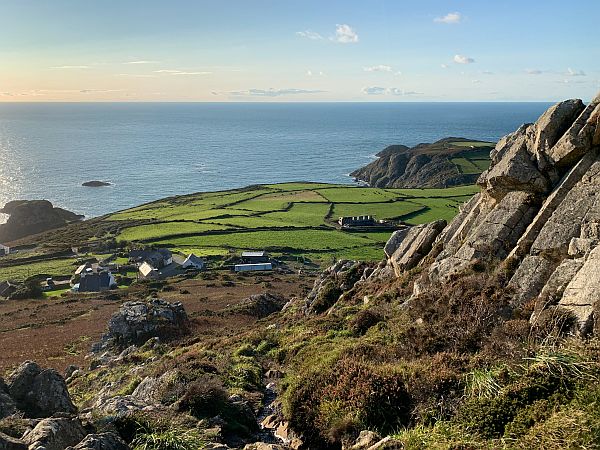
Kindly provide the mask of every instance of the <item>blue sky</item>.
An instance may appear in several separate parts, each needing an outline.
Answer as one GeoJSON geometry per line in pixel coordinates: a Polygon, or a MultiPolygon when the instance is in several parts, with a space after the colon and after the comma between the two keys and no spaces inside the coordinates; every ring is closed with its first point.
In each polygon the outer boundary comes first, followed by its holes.
{"type": "Polygon", "coordinates": [[[2,19],[0,30],[0,101],[483,101],[552,101],[573,96],[589,100],[600,90],[600,47],[592,37],[600,14],[600,1],[438,1],[364,0],[327,1],[241,0],[237,1],[131,0],[0,0],[2,19]]]}

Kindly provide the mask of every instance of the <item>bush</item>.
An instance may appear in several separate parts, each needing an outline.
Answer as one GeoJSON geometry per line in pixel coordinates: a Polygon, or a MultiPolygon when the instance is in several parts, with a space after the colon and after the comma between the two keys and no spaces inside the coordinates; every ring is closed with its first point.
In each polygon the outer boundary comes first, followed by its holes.
{"type": "Polygon", "coordinates": [[[371,310],[360,310],[356,315],[350,322],[350,327],[354,334],[359,336],[363,335],[372,327],[383,320],[383,317],[378,313],[371,310]]]}
{"type": "Polygon", "coordinates": [[[403,373],[390,365],[372,364],[343,356],[330,366],[315,370],[296,379],[286,392],[284,400],[285,412],[293,428],[304,434],[311,445],[322,445],[328,441],[340,442],[342,438],[350,436],[363,429],[376,429],[383,433],[388,433],[408,423],[411,404],[405,385],[403,373]]]}
{"type": "Polygon", "coordinates": [[[184,411],[188,411],[194,416],[198,418],[214,417],[222,411],[227,403],[228,395],[222,384],[216,377],[210,376],[204,376],[199,379],[191,383],[182,397],[179,402],[179,410],[184,411]]]}
{"type": "Polygon", "coordinates": [[[142,427],[138,432],[131,444],[132,450],[199,450],[205,447],[205,443],[197,432],[190,430],[181,430],[170,427],[163,429],[155,429],[142,427]]]}
{"type": "Polygon", "coordinates": [[[324,312],[336,303],[342,293],[341,289],[333,282],[329,281],[326,285],[322,287],[317,296],[311,305],[311,309],[316,313],[319,314],[324,312]]]}

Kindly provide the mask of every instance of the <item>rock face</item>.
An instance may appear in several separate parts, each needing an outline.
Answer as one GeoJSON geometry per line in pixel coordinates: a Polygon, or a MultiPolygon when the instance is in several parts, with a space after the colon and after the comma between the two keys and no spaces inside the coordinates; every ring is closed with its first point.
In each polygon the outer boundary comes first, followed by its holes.
{"type": "Polygon", "coordinates": [[[187,332],[188,318],[184,308],[180,302],[170,303],[161,299],[151,298],[145,301],[125,302],[109,321],[107,333],[103,335],[102,340],[93,346],[92,351],[97,352],[104,350],[121,350],[132,345],[141,345],[151,338],[157,337],[162,340],[172,338],[187,332]]]}
{"type": "MultiPolygon", "coordinates": [[[[412,269],[420,262],[423,257],[429,253],[436,238],[446,226],[446,220],[441,220],[427,224],[411,227],[403,237],[390,257],[390,261],[397,275],[400,275],[403,271],[412,269]]],[[[393,235],[390,240],[398,240],[398,236],[393,235]]],[[[393,244],[389,241],[387,247],[392,248],[393,244]]]]}
{"type": "Polygon", "coordinates": [[[4,434],[0,432],[0,450],[27,450],[28,446],[22,441],[11,437],[4,434]]]}
{"type": "Polygon", "coordinates": [[[434,224],[395,233],[386,246],[387,264],[398,275],[418,264],[433,261],[426,269],[426,276],[415,285],[415,296],[430,283],[445,282],[457,274],[478,266],[491,270],[498,267],[510,276],[508,286],[514,291],[513,307],[518,307],[528,301],[536,301],[533,322],[546,307],[559,307],[572,315],[581,334],[597,331],[600,296],[600,95],[586,106],[581,100],[568,100],[552,106],[533,124],[526,124],[500,140],[491,154],[491,167],[477,179],[482,191],[465,204],[458,215],[438,235],[434,243],[424,230],[434,224]],[[416,252],[414,243],[416,236],[422,236],[425,244],[416,252]]]}
{"type": "Polygon", "coordinates": [[[388,147],[376,155],[378,159],[364,167],[351,173],[353,177],[374,187],[401,188],[441,188],[474,183],[483,169],[489,162],[489,152],[493,149],[493,144],[477,141],[472,141],[462,138],[446,138],[431,144],[420,144],[412,148],[401,145],[395,145],[388,147]]]}
{"type": "Polygon", "coordinates": [[[267,293],[253,295],[243,300],[230,310],[239,313],[245,314],[259,318],[263,318],[282,310],[287,301],[282,295],[267,293]]]}
{"type": "Polygon", "coordinates": [[[75,413],[76,409],[70,398],[65,381],[59,373],[53,369],[42,369],[35,362],[27,361],[20,365],[8,378],[8,392],[18,410],[24,412],[27,416],[37,418],[50,416],[56,413],[75,413]]]}
{"type": "Polygon", "coordinates": [[[24,201],[12,201],[6,204],[4,208],[0,209],[0,213],[8,214],[9,218],[7,222],[0,226],[0,242],[9,242],[27,236],[58,228],[72,222],[75,222],[83,219],[83,215],[78,215],[63,209],[54,207],[51,202],[44,200],[24,201]]]}

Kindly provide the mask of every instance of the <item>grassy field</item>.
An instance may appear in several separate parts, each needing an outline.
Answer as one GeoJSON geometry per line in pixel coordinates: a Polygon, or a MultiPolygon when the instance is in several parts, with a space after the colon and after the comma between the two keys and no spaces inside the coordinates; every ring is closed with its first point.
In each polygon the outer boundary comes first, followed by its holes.
{"type": "Polygon", "coordinates": [[[204,256],[221,256],[244,250],[265,249],[277,255],[292,255],[327,262],[333,257],[372,260],[382,259],[383,255],[382,247],[391,232],[346,232],[335,227],[338,216],[372,215],[379,219],[393,219],[412,224],[418,224],[441,218],[449,220],[457,213],[459,206],[478,190],[476,186],[464,186],[446,189],[384,189],[316,183],[285,183],[251,187],[238,190],[196,194],[163,200],[113,214],[104,220],[121,222],[122,229],[116,240],[166,246],[183,253],[192,252],[204,256]],[[140,220],[151,223],[140,224],[140,220]]]}
{"type": "Polygon", "coordinates": [[[66,258],[64,259],[57,259],[23,264],[0,268],[0,280],[6,280],[23,281],[32,276],[43,274],[49,276],[64,276],[71,275],[76,268],[76,261],[72,258],[66,258]]]}

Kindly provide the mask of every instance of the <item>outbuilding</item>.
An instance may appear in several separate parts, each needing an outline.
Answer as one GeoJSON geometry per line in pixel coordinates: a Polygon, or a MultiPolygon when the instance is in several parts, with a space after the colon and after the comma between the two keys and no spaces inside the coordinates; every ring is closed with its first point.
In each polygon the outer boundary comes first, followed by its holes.
{"type": "Polygon", "coordinates": [[[10,254],[10,247],[6,246],[7,245],[0,244],[0,256],[5,256],[9,254],[10,254]]]}
{"type": "Polygon", "coordinates": [[[273,269],[273,267],[271,263],[257,263],[255,264],[239,264],[234,267],[235,272],[260,271],[269,271],[273,269]]]}
{"type": "Polygon", "coordinates": [[[192,269],[203,270],[205,266],[205,264],[203,260],[192,253],[185,259],[181,265],[182,269],[192,269]]]}
{"type": "Polygon", "coordinates": [[[250,264],[269,263],[270,259],[268,253],[264,251],[246,251],[242,253],[242,259],[244,264],[250,264]]]}

